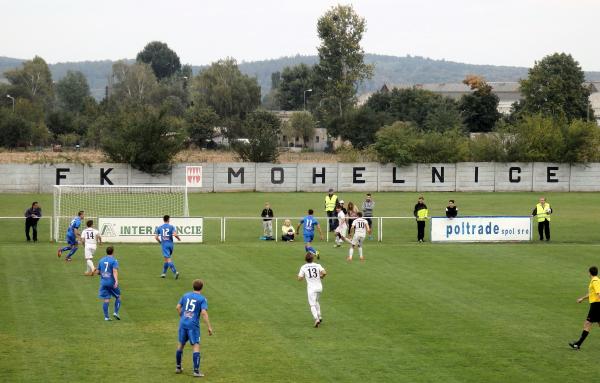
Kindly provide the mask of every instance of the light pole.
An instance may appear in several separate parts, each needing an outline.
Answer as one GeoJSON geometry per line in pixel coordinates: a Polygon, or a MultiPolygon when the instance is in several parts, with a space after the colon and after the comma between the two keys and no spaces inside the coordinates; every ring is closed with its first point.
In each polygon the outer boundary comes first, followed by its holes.
{"type": "Polygon", "coordinates": [[[15,98],[11,96],[8,94],[7,93],[6,97],[11,99],[12,101],[12,108],[14,114],[15,108],[15,98]]]}
{"type": "Polygon", "coordinates": [[[306,89],[308,90],[304,90],[304,110],[306,110],[306,94],[307,92],[311,92],[314,90],[310,89],[306,89]]]}

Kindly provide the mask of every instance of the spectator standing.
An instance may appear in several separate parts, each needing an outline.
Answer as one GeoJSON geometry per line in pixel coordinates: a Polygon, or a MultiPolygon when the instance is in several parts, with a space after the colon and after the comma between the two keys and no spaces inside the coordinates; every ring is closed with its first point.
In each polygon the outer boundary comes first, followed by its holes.
{"type": "Polygon", "coordinates": [[[281,236],[282,241],[289,242],[293,242],[295,238],[295,230],[291,223],[292,222],[288,219],[287,218],[281,228],[282,232],[282,238],[281,236]]]}
{"type": "MultiPolygon", "coordinates": [[[[375,202],[373,201],[371,193],[367,193],[366,198],[362,205],[362,210],[363,216],[367,221],[369,225],[370,229],[374,226],[372,224],[373,210],[375,206],[375,202]]],[[[372,234],[369,234],[369,239],[372,239],[372,234]]]]}
{"type": "Polygon", "coordinates": [[[538,224],[539,241],[544,241],[544,233],[546,238],[546,242],[550,240],[550,216],[553,212],[552,208],[551,208],[549,203],[546,202],[545,197],[540,197],[539,202],[533,210],[531,215],[536,217],[538,224]]]}
{"type": "Polygon", "coordinates": [[[347,208],[347,211],[348,227],[351,227],[352,223],[358,216],[358,209],[354,204],[353,202],[349,201],[347,208]]]}
{"type": "Polygon", "coordinates": [[[446,208],[446,217],[450,219],[456,218],[458,213],[458,209],[456,205],[454,200],[449,200],[448,205],[446,208]]]}
{"type": "Polygon", "coordinates": [[[414,212],[413,213],[416,219],[418,232],[417,235],[417,239],[420,243],[424,242],[425,228],[425,223],[428,217],[428,211],[427,207],[424,202],[424,197],[420,196],[417,203],[414,208],[414,212]]]}
{"type": "Polygon", "coordinates": [[[330,188],[326,197],[325,195],[325,209],[327,217],[329,217],[329,231],[333,232],[337,226],[337,219],[335,208],[338,202],[338,196],[334,193],[334,189],[330,188]]]}
{"type": "Polygon", "coordinates": [[[25,211],[25,229],[26,239],[28,242],[31,241],[30,232],[31,227],[32,231],[33,242],[37,242],[38,238],[37,237],[37,225],[39,220],[42,216],[42,212],[41,208],[37,202],[33,202],[31,207],[25,211]]]}
{"type": "Polygon", "coordinates": [[[263,209],[261,213],[261,217],[263,217],[263,239],[269,240],[273,240],[273,234],[272,219],[274,216],[273,210],[272,210],[269,202],[266,202],[263,209]]]}

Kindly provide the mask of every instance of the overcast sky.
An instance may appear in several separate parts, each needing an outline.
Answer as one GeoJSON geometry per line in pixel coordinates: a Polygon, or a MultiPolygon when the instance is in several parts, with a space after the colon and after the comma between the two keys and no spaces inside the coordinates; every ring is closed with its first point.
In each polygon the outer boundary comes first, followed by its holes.
{"type": "MultiPolygon", "coordinates": [[[[318,17],[339,1],[317,0],[286,1],[282,0],[138,0],[0,0],[0,56],[30,58],[37,54],[51,63],[70,61],[133,58],[149,41],[158,40],[165,42],[178,53],[183,63],[202,65],[227,56],[247,61],[299,54],[315,54],[319,41],[315,30],[318,17]]],[[[408,54],[475,64],[529,66],[547,54],[557,51],[570,52],[585,70],[600,70],[600,51],[598,44],[600,17],[600,0],[362,0],[341,2],[353,4],[356,11],[367,20],[367,29],[363,42],[365,52],[403,56],[408,54]]]]}

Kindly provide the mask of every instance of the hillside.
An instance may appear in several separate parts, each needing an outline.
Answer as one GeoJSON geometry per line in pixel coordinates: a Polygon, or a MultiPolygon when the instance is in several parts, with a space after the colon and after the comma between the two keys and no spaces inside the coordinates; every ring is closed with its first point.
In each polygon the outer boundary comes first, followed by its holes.
{"type": "MultiPolygon", "coordinates": [[[[527,75],[527,68],[520,67],[485,65],[476,65],[412,56],[401,57],[371,54],[366,54],[366,61],[375,65],[374,77],[360,86],[359,92],[365,92],[379,89],[384,83],[391,84],[421,83],[460,82],[469,74],[481,75],[489,81],[515,81],[527,75]]],[[[51,64],[50,67],[54,80],[60,80],[68,70],[80,70],[87,78],[95,98],[100,99],[104,97],[104,90],[113,62],[109,60],[91,61],[72,62],[51,64]]],[[[317,56],[297,56],[288,57],[250,62],[239,62],[240,70],[244,73],[257,78],[264,94],[270,90],[271,73],[281,70],[285,67],[305,63],[311,65],[317,62],[317,56]]],[[[20,65],[23,60],[5,57],[0,57],[0,73],[20,65]]],[[[587,80],[600,81],[600,72],[586,72],[587,80]]],[[[204,66],[193,66],[194,73],[198,73],[204,66]]]]}

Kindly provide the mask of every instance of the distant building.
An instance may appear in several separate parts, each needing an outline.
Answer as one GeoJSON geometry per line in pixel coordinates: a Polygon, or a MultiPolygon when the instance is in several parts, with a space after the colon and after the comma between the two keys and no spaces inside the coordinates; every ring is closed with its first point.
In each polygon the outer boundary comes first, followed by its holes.
{"type": "MultiPolygon", "coordinates": [[[[293,150],[301,150],[303,147],[315,151],[323,151],[327,148],[328,142],[328,137],[327,130],[324,128],[316,127],[313,137],[308,137],[308,140],[305,142],[303,137],[299,136],[291,135],[284,133],[280,134],[278,138],[279,146],[289,148],[293,148],[293,150]]],[[[288,123],[292,115],[300,111],[273,111],[279,117],[282,122],[282,126],[288,123]]]]}

